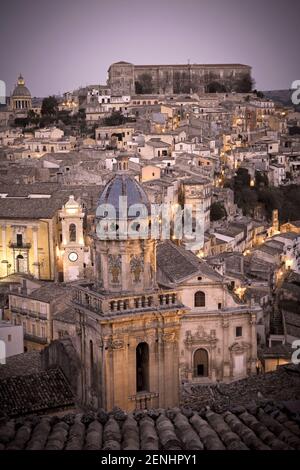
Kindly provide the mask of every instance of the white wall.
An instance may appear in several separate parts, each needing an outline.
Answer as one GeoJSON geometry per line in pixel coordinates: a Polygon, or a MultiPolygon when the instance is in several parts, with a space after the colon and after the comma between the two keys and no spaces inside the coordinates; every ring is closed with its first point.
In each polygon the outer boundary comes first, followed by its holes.
{"type": "MultiPolygon", "coordinates": [[[[10,324],[6,322],[0,322],[0,341],[3,341],[5,344],[5,356],[10,357],[24,352],[23,331],[23,327],[10,324]]],[[[2,358],[0,357],[0,363],[2,358]]]]}

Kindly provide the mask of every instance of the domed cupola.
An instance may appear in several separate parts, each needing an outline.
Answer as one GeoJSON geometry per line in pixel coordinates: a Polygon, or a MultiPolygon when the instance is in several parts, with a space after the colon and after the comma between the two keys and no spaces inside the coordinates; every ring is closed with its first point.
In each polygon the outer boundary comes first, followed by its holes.
{"type": "MultiPolygon", "coordinates": [[[[123,215],[120,209],[120,205],[123,196],[127,198],[127,216],[128,220],[136,218],[139,214],[134,209],[138,209],[138,207],[133,208],[134,205],[143,205],[147,210],[150,217],[150,203],[147,194],[140,184],[128,173],[128,163],[129,157],[121,153],[117,158],[117,174],[109,181],[100,195],[98,207],[102,205],[108,204],[114,207],[118,219],[123,215]]],[[[99,210],[97,215],[101,217],[99,210]]],[[[102,217],[104,217],[103,213],[102,217]]]]}
{"type": "Polygon", "coordinates": [[[11,106],[14,111],[23,113],[28,111],[32,106],[31,98],[31,94],[29,90],[25,85],[25,81],[22,75],[20,73],[16,87],[15,87],[11,96],[11,106]]]}

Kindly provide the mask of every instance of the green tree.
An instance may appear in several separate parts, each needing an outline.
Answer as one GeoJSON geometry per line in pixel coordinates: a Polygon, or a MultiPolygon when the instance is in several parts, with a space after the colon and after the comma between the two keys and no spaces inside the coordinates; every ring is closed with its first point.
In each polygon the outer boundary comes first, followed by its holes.
{"type": "Polygon", "coordinates": [[[104,125],[109,126],[115,126],[122,125],[126,120],[122,113],[118,111],[114,112],[109,116],[105,118],[104,119],[104,125]]]}
{"type": "Polygon", "coordinates": [[[235,191],[235,202],[242,210],[244,215],[252,215],[254,208],[257,206],[258,198],[257,194],[255,190],[248,187],[241,187],[235,191]]]}
{"type": "Polygon", "coordinates": [[[251,92],[254,84],[254,80],[252,78],[250,74],[244,74],[237,79],[233,81],[233,90],[239,93],[247,93],[251,92]]]}
{"type": "Polygon", "coordinates": [[[225,208],[223,204],[219,202],[213,202],[210,209],[210,220],[212,221],[216,221],[221,219],[227,216],[227,213],[225,208]]]}
{"type": "Polygon", "coordinates": [[[240,188],[249,187],[250,185],[251,178],[246,168],[240,167],[238,169],[234,178],[234,188],[240,188]]]}
{"type": "MultiPolygon", "coordinates": [[[[273,209],[278,209],[280,214],[284,201],[284,194],[282,190],[279,188],[271,187],[269,188],[265,188],[261,189],[258,193],[258,200],[264,204],[268,218],[271,219],[273,209]]],[[[287,200],[285,204],[288,202],[287,200]]]]}
{"type": "Polygon", "coordinates": [[[34,110],[29,110],[27,116],[28,122],[32,124],[38,124],[39,122],[39,118],[38,114],[33,111],[34,110]]]}
{"type": "Polygon", "coordinates": [[[41,110],[42,117],[43,116],[56,116],[58,113],[58,104],[57,100],[54,96],[50,96],[48,97],[43,99],[41,110]]]}
{"type": "Polygon", "coordinates": [[[227,91],[225,85],[217,81],[211,81],[207,86],[207,92],[210,93],[223,93],[227,91]]]}
{"type": "Polygon", "coordinates": [[[268,185],[268,178],[265,172],[256,170],[255,175],[255,186],[258,188],[263,187],[267,187],[268,185]]]}

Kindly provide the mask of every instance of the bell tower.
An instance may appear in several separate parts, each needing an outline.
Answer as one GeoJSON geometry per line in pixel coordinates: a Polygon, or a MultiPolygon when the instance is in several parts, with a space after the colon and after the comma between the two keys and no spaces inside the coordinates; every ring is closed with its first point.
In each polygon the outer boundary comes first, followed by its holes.
{"type": "Polygon", "coordinates": [[[80,204],[80,203],[75,200],[74,196],[70,195],[68,200],[59,213],[59,216],[61,220],[62,232],[62,239],[60,245],[60,253],[63,270],[63,277],[64,281],[73,281],[82,277],[83,277],[84,265],[84,249],[83,226],[83,221],[84,213],[80,204]]]}

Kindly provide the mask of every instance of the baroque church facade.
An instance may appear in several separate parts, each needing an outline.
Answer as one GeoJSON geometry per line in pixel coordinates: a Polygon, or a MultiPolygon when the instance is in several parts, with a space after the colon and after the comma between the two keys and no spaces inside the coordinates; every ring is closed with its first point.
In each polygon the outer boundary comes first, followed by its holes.
{"type": "MultiPolygon", "coordinates": [[[[243,303],[229,290],[225,279],[191,252],[169,240],[164,241],[140,237],[124,239],[118,235],[118,226],[115,239],[101,238],[96,229],[92,235],[91,262],[94,272],[90,279],[73,283],[73,299],[70,307],[73,311],[76,325],[76,334],[70,330],[70,337],[78,358],[77,378],[73,378],[77,393],[82,403],[97,408],[102,407],[109,410],[116,406],[128,411],[136,409],[178,406],[180,398],[180,387],[186,382],[211,383],[218,381],[230,382],[256,372],[257,355],[256,344],[256,317],[259,307],[243,303]]],[[[126,159],[119,158],[119,171],[108,183],[101,194],[99,204],[111,204],[120,215],[119,196],[128,196],[128,207],[136,204],[150,205],[143,187],[128,173],[126,159]]],[[[57,360],[56,341],[46,351],[46,361],[48,365],[57,360]]],[[[77,246],[72,252],[66,248],[67,263],[77,265],[79,257],[70,260],[70,253],[79,251],[77,246]]],[[[54,330],[59,328],[68,331],[69,326],[61,319],[54,324],[54,330]]],[[[134,220],[128,212],[126,224],[135,224],[134,220]]],[[[145,225],[150,222],[145,218],[145,225]]],[[[76,231],[80,230],[77,222],[76,231]]]]}

